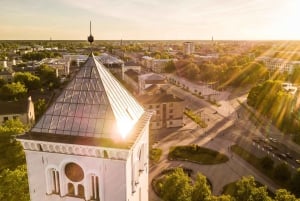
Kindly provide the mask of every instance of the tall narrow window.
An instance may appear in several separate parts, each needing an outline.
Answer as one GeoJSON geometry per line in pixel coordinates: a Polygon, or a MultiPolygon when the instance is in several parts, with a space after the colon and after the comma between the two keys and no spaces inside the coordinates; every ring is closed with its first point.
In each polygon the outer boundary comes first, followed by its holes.
{"type": "Polygon", "coordinates": [[[86,197],[83,195],[85,195],[84,192],[84,186],[81,184],[79,184],[78,187],[78,197],[82,198],[86,197]]]}
{"type": "Polygon", "coordinates": [[[75,196],[75,192],[74,185],[72,183],[68,183],[68,195],[73,196],[75,196]]]}
{"type": "Polygon", "coordinates": [[[139,189],[139,201],[142,201],[142,198],[141,187],[139,189]]]}
{"type": "Polygon", "coordinates": [[[147,162],[145,158],[145,144],[142,144],[138,153],[139,165],[139,171],[140,173],[144,171],[145,170],[145,166],[147,162]]]}
{"type": "Polygon", "coordinates": [[[57,194],[61,193],[60,192],[60,188],[59,173],[56,169],[52,168],[50,169],[51,183],[51,189],[52,193],[57,194]]]}
{"type": "Polygon", "coordinates": [[[92,198],[91,199],[99,201],[97,200],[100,200],[99,197],[99,181],[98,176],[92,175],[91,178],[92,195],[92,198]]]}

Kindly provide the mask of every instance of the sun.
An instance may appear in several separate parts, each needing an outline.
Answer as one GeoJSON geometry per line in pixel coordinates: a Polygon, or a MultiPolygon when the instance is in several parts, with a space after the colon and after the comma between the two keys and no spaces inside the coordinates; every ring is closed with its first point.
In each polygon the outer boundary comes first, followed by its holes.
{"type": "Polygon", "coordinates": [[[127,119],[121,119],[123,120],[118,120],[117,123],[118,130],[122,138],[125,139],[133,127],[135,122],[133,121],[131,121],[127,119]]]}

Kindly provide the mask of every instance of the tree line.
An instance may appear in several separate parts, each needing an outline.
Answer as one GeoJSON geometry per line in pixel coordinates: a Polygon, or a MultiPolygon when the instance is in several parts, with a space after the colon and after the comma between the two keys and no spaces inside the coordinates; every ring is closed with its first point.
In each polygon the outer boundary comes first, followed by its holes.
{"type": "Polygon", "coordinates": [[[278,189],[273,197],[270,196],[265,186],[259,186],[252,176],[243,177],[235,183],[233,188],[230,193],[226,192],[219,196],[212,195],[211,188],[206,178],[202,173],[198,173],[195,179],[193,180],[186,174],[182,168],[177,168],[170,173],[166,175],[155,184],[159,194],[161,198],[165,201],[300,201],[295,196],[288,191],[284,189],[278,189]]]}
{"type": "Polygon", "coordinates": [[[12,120],[8,120],[1,125],[0,126],[0,155],[1,153],[0,162],[0,200],[8,200],[29,201],[29,191],[27,174],[25,162],[25,155],[22,147],[20,143],[16,141],[15,136],[24,133],[28,128],[26,125],[22,124],[20,120],[16,119],[16,120],[10,119],[12,120]]]}
{"type": "Polygon", "coordinates": [[[12,83],[8,83],[3,79],[0,78],[0,99],[5,100],[13,101],[14,100],[18,100],[24,98],[29,91],[41,89],[41,90],[48,89],[46,90],[51,90],[59,87],[60,83],[59,78],[56,77],[56,73],[54,69],[46,65],[41,65],[41,66],[37,68],[37,75],[35,75],[29,72],[18,72],[14,74],[13,82],[12,83]]]}
{"type": "Polygon", "coordinates": [[[271,120],[273,124],[286,133],[297,133],[299,130],[299,121],[300,121],[298,113],[299,113],[298,96],[292,94],[284,89],[282,85],[282,81],[276,80],[268,80],[260,84],[259,84],[251,89],[248,95],[247,100],[247,104],[252,107],[261,114],[271,120]]]}

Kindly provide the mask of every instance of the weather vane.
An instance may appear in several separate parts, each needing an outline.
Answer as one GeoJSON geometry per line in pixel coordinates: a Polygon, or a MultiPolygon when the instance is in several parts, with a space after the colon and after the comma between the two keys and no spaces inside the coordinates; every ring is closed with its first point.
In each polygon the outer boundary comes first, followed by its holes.
{"type": "Polygon", "coordinates": [[[88,43],[89,41],[91,46],[94,40],[94,37],[92,36],[91,29],[91,20],[90,23],[90,35],[88,37],[88,43]]]}

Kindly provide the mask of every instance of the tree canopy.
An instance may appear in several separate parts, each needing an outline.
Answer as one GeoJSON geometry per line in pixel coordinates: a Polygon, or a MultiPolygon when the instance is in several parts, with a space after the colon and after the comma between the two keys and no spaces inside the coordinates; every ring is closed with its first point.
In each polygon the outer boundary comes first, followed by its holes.
{"type": "Polygon", "coordinates": [[[56,52],[46,51],[43,51],[39,52],[32,52],[22,55],[22,60],[27,61],[31,61],[33,60],[40,61],[45,58],[50,58],[61,57],[61,54],[56,52]]]}
{"type": "Polygon", "coordinates": [[[37,70],[38,76],[39,76],[42,83],[40,83],[44,86],[48,87],[50,89],[57,88],[59,85],[59,80],[56,76],[56,74],[55,69],[52,68],[46,65],[41,65],[37,70]]]}
{"type": "Polygon", "coordinates": [[[190,179],[184,172],[182,168],[176,168],[171,174],[167,175],[166,176],[162,185],[162,190],[163,200],[166,201],[191,201],[191,198],[192,188],[190,185],[190,179]]]}
{"type": "Polygon", "coordinates": [[[22,124],[21,120],[15,119],[17,120],[12,119],[4,122],[0,127],[0,181],[0,200],[25,201],[29,201],[29,195],[28,188],[27,175],[25,163],[25,157],[22,146],[15,139],[15,135],[22,134],[28,129],[26,125],[22,124]]]}
{"type": "Polygon", "coordinates": [[[27,93],[27,89],[24,84],[23,84],[19,82],[15,82],[11,83],[8,83],[3,85],[0,89],[0,95],[1,99],[6,100],[17,100],[21,98],[25,97],[26,93],[27,93]]]}
{"type": "Polygon", "coordinates": [[[1,182],[0,183],[0,200],[19,201],[28,201],[30,200],[29,195],[29,190],[26,166],[24,165],[19,166],[19,167],[12,171],[8,169],[3,170],[0,175],[1,182]]]}
{"type": "Polygon", "coordinates": [[[25,156],[22,147],[19,142],[15,141],[15,136],[23,133],[28,129],[26,125],[23,124],[20,120],[16,119],[16,120],[12,119],[4,122],[0,127],[0,155],[1,153],[0,162],[0,171],[6,168],[15,169],[16,167],[25,163],[25,156]]]}
{"type": "Polygon", "coordinates": [[[28,89],[29,90],[38,89],[40,86],[40,78],[28,72],[23,72],[25,73],[20,72],[16,72],[18,73],[15,73],[14,78],[14,82],[19,82],[25,85],[28,89]]]}
{"type": "Polygon", "coordinates": [[[217,196],[212,195],[211,189],[207,182],[206,177],[200,173],[198,173],[194,181],[184,172],[182,168],[175,168],[172,172],[165,176],[163,180],[160,180],[160,188],[162,193],[162,197],[164,201],[176,201],[180,200],[189,201],[300,201],[293,195],[285,189],[280,189],[276,191],[276,195],[274,199],[269,195],[266,186],[262,186],[258,185],[253,176],[243,177],[235,183],[233,191],[229,194],[217,196]]]}
{"type": "Polygon", "coordinates": [[[289,92],[284,90],[282,86],[282,81],[277,81],[269,80],[252,88],[249,93],[247,99],[247,104],[257,110],[260,114],[264,115],[272,120],[275,125],[282,130],[288,132],[293,132],[296,128],[297,124],[293,124],[295,123],[293,116],[294,112],[297,111],[295,104],[294,96],[289,92]]]}

